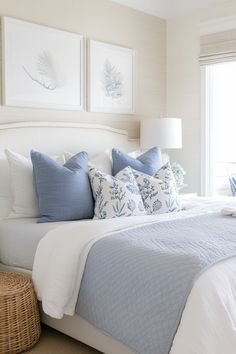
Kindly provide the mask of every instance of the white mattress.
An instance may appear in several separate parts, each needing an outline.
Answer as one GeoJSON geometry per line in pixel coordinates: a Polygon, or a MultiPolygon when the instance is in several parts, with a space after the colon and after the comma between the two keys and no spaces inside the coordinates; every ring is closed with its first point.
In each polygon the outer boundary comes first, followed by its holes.
{"type": "Polygon", "coordinates": [[[59,225],[64,223],[50,223],[38,224],[34,218],[23,218],[21,219],[6,219],[0,221],[0,263],[10,266],[18,267],[30,270],[32,270],[34,257],[36,252],[37,246],[41,238],[49,231],[55,228],[59,225]]]}

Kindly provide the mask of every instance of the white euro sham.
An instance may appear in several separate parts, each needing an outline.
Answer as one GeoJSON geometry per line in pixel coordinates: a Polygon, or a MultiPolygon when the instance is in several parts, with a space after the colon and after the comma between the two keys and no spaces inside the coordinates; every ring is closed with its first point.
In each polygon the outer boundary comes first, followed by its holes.
{"type": "MultiPolygon", "coordinates": [[[[11,218],[16,218],[37,217],[39,216],[37,196],[34,184],[33,171],[33,166],[30,158],[27,158],[24,156],[15,152],[6,149],[5,152],[7,159],[9,163],[11,184],[13,200],[9,216],[11,218]]],[[[62,155],[58,157],[52,157],[63,165],[64,159],[62,155]]]]}

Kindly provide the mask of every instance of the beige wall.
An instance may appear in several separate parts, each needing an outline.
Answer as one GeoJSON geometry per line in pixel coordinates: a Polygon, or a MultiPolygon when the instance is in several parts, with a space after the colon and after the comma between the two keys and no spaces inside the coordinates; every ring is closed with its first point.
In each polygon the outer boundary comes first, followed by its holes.
{"type": "Polygon", "coordinates": [[[59,120],[105,124],[124,129],[128,129],[131,137],[136,137],[139,133],[139,120],[149,116],[153,117],[165,114],[166,104],[166,22],[157,18],[114,3],[109,0],[0,0],[0,14],[14,17],[57,28],[82,34],[86,37],[108,42],[127,47],[133,48],[137,51],[136,56],[136,115],[95,114],[97,113],[61,111],[38,109],[28,109],[12,108],[0,106],[0,123],[17,121],[34,120],[48,120],[61,121],[59,120]]]}
{"type": "Polygon", "coordinates": [[[183,149],[170,153],[171,157],[179,161],[187,171],[186,182],[189,186],[185,191],[191,191],[193,192],[200,191],[200,151],[201,147],[200,140],[200,120],[201,116],[200,91],[200,69],[198,61],[199,51],[199,23],[205,21],[212,19],[234,15],[236,14],[236,1],[229,1],[223,5],[212,7],[196,13],[192,15],[169,20],[167,22],[167,115],[181,117],[183,120],[183,149]]]}
{"type": "Polygon", "coordinates": [[[136,49],[137,53],[136,82],[136,114],[128,116],[122,115],[104,114],[36,109],[29,109],[13,108],[0,106],[0,123],[17,121],[34,120],[62,120],[105,124],[129,130],[130,137],[137,137],[139,133],[139,120],[148,117],[157,117],[161,115],[177,116],[183,119],[183,149],[170,152],[171,157],[179,161],[187,171],[186,182],[189,186],[185,191],[200,191],[200,71],[198,62],[199,48],[199,23],[212,19],[236,14],[236,0],[230,1],[222,5],[200,11],[194,14],[165,21],[157,18],[114,3],[108,0],[0,0],[0,14],[10,16],[61,29],[81,33],[86,37],[108,42],[136,49]]]}

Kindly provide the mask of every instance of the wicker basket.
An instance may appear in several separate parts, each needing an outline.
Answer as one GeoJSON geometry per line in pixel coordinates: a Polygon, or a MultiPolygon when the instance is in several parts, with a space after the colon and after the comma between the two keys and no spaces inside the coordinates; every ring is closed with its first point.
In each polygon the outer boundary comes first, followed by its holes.
{"type": "Polygon", "coordinates": [[[41,333],[39,311],[36,297],[31,279],[29,276],[16,273],[0,272],[0,354],[13,354],[25,351],[31,348],[39,339],[41,333]]]}

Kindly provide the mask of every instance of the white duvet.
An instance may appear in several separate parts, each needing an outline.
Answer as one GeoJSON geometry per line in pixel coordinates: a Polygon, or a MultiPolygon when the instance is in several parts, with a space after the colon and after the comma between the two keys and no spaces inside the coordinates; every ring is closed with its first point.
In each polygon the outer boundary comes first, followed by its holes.
{"type": "MultiPolygon", "coordinates": [[[[52,317],[60,319],[65,315],[74,315],[77,300],[86,260],[90,249],[95,242],[104,237],[108,237],[116,232],[129,228],[135,228],[145,223],[160,222],[171,219],[184,218],[209,212],[220,211],[227,202],[222,200],[213,202],[208,200],[196,200],[192,203],[188,203],[187,210],[178,213],[149,216],[122,218],[103,220],[91,220],[74,222],[60,226],[48,232],[38,245],[33,268],[33,279],[38,297],[42,302],[44,312],[52,317]]],[[[171,354],[236,354],[236,258],[218,264],[206,271],[196,282],[188,299],[179,328],[173,343],[171,354]]]]}

